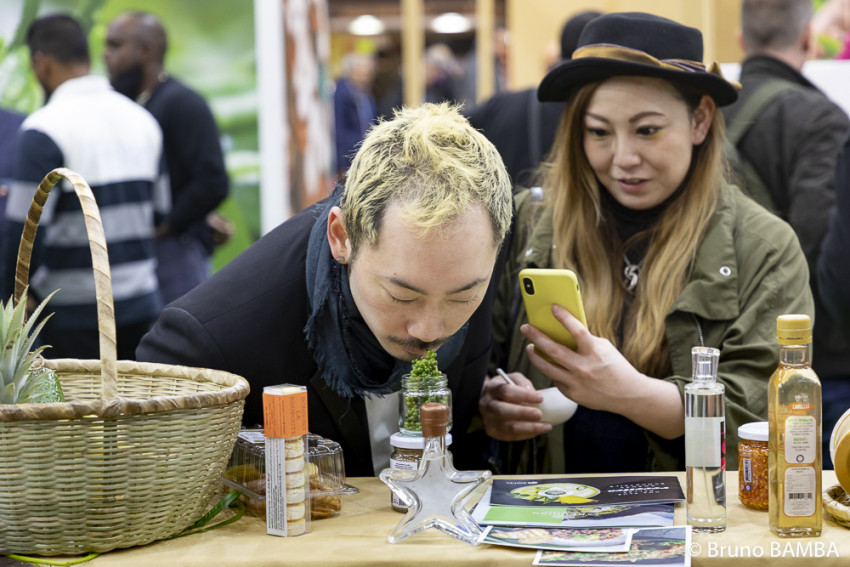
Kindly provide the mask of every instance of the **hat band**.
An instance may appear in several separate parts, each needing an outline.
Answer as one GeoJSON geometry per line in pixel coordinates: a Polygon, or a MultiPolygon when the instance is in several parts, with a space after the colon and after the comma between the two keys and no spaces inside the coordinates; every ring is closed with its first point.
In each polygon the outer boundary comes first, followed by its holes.
{"type": "MultiPolygon", "coordinates": [[[[714,61],[707,70],[702,62],[679,59],[670,59],[660,60],[643,51],[610,44],[593,44],[576,49],[572,56],[573,60],[588,57],[594,57],[618,60],[655,66],[671,70],[683,72],[702,73],[707,72],[725,80],[719,65],[714,61]]],[[[742,88],[739,83],[732,81],[727,81],[738,89],[742,88]]]]}

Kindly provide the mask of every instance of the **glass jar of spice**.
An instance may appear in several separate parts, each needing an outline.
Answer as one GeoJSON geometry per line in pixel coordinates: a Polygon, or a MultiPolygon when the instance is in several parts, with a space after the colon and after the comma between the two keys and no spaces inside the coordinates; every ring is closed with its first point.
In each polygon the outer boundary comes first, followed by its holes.
{"type": "Polygon", "coordinates": [[[738,447],[739,499],[742,504],[750,508],[758,510],[768,510],[769,492],[768,463],[769,431],[768,422],[754,422],[742,425],[738,429],[739,443],[738,447]]]}
{"type": "MultiPolygon", "coordinates": [[[[424,451],[425,442],[424,437],[405,435],[399,432],[391,435],[390,442],[392,448],[392,452],[390,456],[390,469],[416,471],[424,451]]],[[[399,512],[407,512],[408,507],[392,493],[391,502],[392,508],[399,512]]],[[[446,447],[450,446],[452,439],[451,434],[446,434],[446,447]]]]}

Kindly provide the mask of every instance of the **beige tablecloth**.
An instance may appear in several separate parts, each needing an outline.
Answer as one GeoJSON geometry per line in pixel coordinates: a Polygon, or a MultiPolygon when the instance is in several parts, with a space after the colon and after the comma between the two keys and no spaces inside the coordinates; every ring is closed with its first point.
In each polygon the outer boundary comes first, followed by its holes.
{"type": "MultiPolygon", "coordinates": [[[[93,567],[121,567],[161,565],[212,566],[312,565],[325,567],[339,565],[432,567],[436,565],[531,566],[534,551],[487,545],[473,547],[434,530],[413,536],[397,544],[388,544],[387,535],[403,516],[391,509],[389,491],[377,478],[353,478],[348,481],[361,490],[360,494],[345,497],[342,514],[336,517],[312,522],[311,533],[293,538],[266,536],[264,520],[247,516],[231,525],[200,534],[141,547],[107,553],[87,564],[93,567]]],[[[725,532],[718,534],[694,535],[692,565],[808,565],[813,558],[818,566],[850,564],[850,531],[825,518],[822,538],[784,539],[774,537],[769,530],[767,513],[747,509],[737,500],[737,471],[727,474],[728,526],[725,532]]],[[[824,488],[836,483],[834,471],[824,471],[824,488]]],[[[676,508],[676,525],[685,523],[684,505],[676,508]]],[[[677,474],[684,489],[684,473],[677,474]]]]}

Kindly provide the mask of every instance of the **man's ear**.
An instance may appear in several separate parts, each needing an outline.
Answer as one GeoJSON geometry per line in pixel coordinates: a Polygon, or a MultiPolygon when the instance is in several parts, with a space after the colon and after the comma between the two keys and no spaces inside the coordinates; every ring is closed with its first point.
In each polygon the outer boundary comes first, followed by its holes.
{"type": "Polygon", "coordinates": [[[330,211],[327,223],[327,234],[331,252],[334,258],[341,263],[347,263],[351,254],[351,247],[347,232],[343,221],[342,210],[337,206],[333,206],[330,211]]]}

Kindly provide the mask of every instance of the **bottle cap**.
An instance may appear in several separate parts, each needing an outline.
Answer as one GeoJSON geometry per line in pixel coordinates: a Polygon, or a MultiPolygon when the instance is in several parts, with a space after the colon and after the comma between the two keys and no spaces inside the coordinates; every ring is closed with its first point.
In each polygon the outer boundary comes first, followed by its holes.
{"type": "Polygon", "coordinates": [[[692,347],[692,378],[694,383],[712,383],[716,381],[717,370],[719,357],[719,350],[715,348],[705,347],[692,347]]]}
{"type": "Polygon", "coordinates": [[[808,315],[802,314],[785,314],[777,317],[777,340],[780,345],[798,345],[810,343],[812,330],[811,319],[808,315]]]}
{"type": "MultiPolygon", "coordinates": [[[[406,435],[402,433],[399,432],[391,434],[390,441],[391,446],[403,449],[423,450],[425,445],[425,441],[423,437],[419,436],[406,435]]],[[[452,433],[446,433],[446,446],[449,447],[452,443],[452,433]]]]}
{"type": "Polygon", "coordinates": [[[738,429],[738,435],[740,439],[769,442],[769,424],[765,421],[760,422],[753,422],[741,425],[738,429]]]}
{"type": "Polygon", "coordinates": [[[428,402],[421,405],[420,410],[420,420],[422,428],[422,436],[428,438],[441,437],[446,435],[448,420],[448,410],[446,405],[438,402],[428,402]]]}

